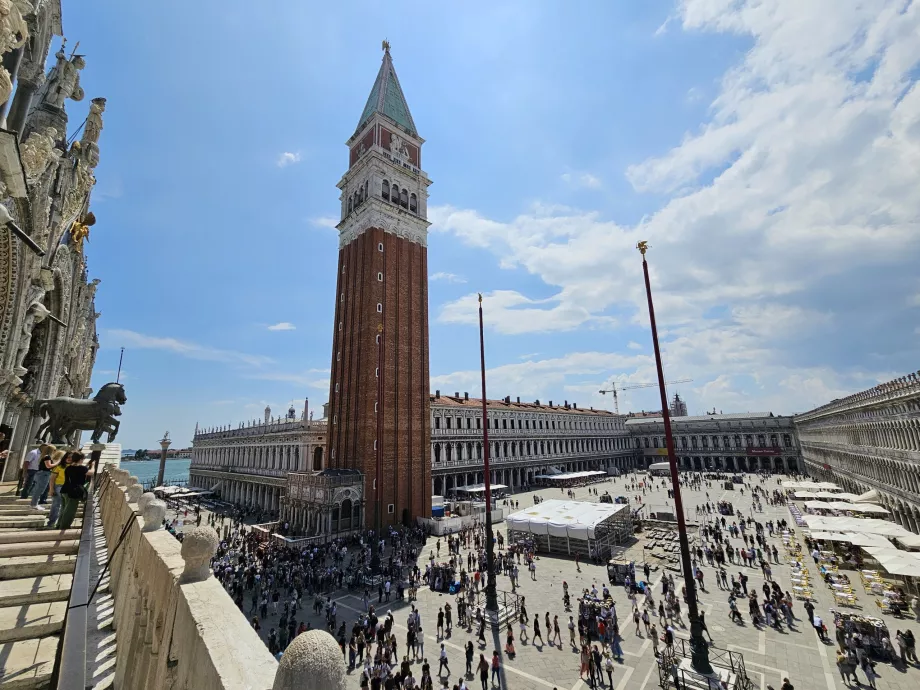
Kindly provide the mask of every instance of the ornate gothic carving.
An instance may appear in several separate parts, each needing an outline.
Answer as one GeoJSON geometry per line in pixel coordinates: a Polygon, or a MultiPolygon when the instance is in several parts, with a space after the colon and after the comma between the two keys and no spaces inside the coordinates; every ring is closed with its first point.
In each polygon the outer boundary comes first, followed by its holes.
{"type": "MultiPolygon", "coordinates": [[[[29,14],[34,10],[28,0],[0,0],[0,55],[24,45],[29,35],[28,27],[23,17],[29,14]]],[[[9,72],[4,68],[0,66],[0,103],[6,102],[12,94],[12,84],[9,72]]]]}
{"type": "Polygon", "coordinates": [[[33,132],[20,147],[21,158],[27,181],[33,185],[44,173],[52,162],[57,160],[62,152],[54,146],[60,135],[54,127],[47,127],[44,132],[33,132]]]}
{"type": "Polygon", "coordinates": [[[375,199],[372,207],[366,208],[348,218],[345,222],[345,227],[340,232],[340,248],[345,247],[365,231],[371,228],[378,228],[388,233],[418,244],[427,248],[427,222],[419,218],[404,216],[384,207],[379,207],[375,199]]]}

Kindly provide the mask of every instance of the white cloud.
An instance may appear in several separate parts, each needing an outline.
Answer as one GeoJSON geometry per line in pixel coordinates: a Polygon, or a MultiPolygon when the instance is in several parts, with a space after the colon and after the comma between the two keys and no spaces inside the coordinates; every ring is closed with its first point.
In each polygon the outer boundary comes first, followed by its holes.
{"type": "Polygon", "coordinates": [[[289,322],[280,322],[275,324],[267,326],[267,330],[272,331],[289,331],[296,330],[296,326],[289,322]]]}
{"type": "Polygon", "coordinates": [[[328,391],[330,383],[330,369],[309,369],[298,372],[261,372],[256,374],[252,374],[249,378],[293,384],[300,387],[308,387],[328,391]]]}
{"type": "Polygon", "coordinates": [[[300,152],[282,152],[276,160],[276,165],[281,168],[301,162],[301,156],[300,152]]]}
{"type": "MultiPolygon", "coordinates": [[[[491,251],[501,266],[525,271],[553,289],[548,300],[513,291],[495,292],[487,302],[490,325],[503,334],[573,329],[599,322],[647,326],[647,307],[636,241],[646,239],[652,244],[648,256],[667,378],[694,378],[698,406],[742,409],[800,410],[872,384],[877,372],[865,362],[884,362],[885,368],[907,369],[920,353],[912,336],[915,324],[905,302],[916,294],[915,267],[920,259],[920,192],[915,174],[920,165],[920,40],[920,2],[877,0],[843,6],[836,0],[682,0],[671,29],[731,33],[751,37],[754,46],[722,78],[707,121],[663,154],[630,165],[626,175],[636,190],[674,195],[635,226],[622,226],[587,210],[537,206],[510,220],[490,218],[472,209],[443,206],[430,208],[434,231],[451,233],[464,243],[491,251]]],[[[443,306],[439,320],[473,323],[476,299],[469,296],[443,306]]],[[[645,366],[629,373],[637,381],[655,381],[654,367],[645,366]]],[[[650,407],[655,395],[640,391],[623,398],[650,407]]]]}
{"type": "Polygon", "coordinates": [[[590,189],[600,189],[602,186],[602,181],[597,177],[590,173],[584,172],[579,172],[575,173],[565,173],[561,175],[561,179],[568,184],[575,187],[580,187],[590,189]]]}
{"type": "Polygon", "coordinates": [[[468,281],[461,276],[447,272],[436,272],[436,273],[429,275],[429,281],[441,281],[451,283],[465,283],[468,281]]]}
{"type": "Polygon", "coordinates": [[[109,329],[106,333],[109,338],[128,348],[158,350],[167,352],[191,359],[245,365],[253,367],[260,367],[271,363],[272,359],[266,356],[249,354],[231,350],[216,348],[168,337],[161,337],[142,334],[134,331],[121,329],[109,329]]]}
{"type": "MultiPolygon", "coordinates": [[[[516,291],[500,290],[483,294],[483,321],[500,333],[509,334],[572,330],[581,326],[609,326],[616,322],[612,318],[592,315],[587,309],[563,303],[557,298],[538,300],[528,298],[516,291]]],[[[478,324],[478,295],[474,293],[442,305],[437,321],[447,323],[478,324]]]]}
{"type": "Polygon", "coordinates": [[[634,341],[630,341],[626,344],[628,348],[634,350],[642,350],[643,346],[640,344],[634,341]]]}
{"type": "Polygon", "coordinates": [[[321,216],[310,219],[311,224],[317,227],[332,229],[336,229],[339,220],[331,216],[321,216]]]}

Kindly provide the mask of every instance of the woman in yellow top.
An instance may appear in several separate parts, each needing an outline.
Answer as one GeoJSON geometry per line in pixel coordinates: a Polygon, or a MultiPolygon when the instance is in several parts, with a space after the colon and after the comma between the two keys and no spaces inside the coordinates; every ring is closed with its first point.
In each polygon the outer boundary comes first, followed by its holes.
{"type": "Polygon", "coordinates": [[[52,469],[51,474],[50,491],[52,494],[52,499],[47,528],[54,527],[59,515],[62,504],[62,500],[61,489],[64,483],[64,472],[67,459],[72,451],[65,452],[57,451],[62,454],[61,462],[52,469]]]}

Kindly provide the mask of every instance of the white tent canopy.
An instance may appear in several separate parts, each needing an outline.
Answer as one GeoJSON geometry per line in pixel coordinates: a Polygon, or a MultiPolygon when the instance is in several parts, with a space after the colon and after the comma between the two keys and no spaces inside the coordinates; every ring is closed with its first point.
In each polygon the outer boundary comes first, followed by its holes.
{"type": "Polygon", "coordinates": [[[913,553],[899,550],[892,547],[864,547],[867,552],[874,558],[879,561],[880,565],[890,574],[907,576],[920,577],[920,556],[913,553]]]}
{"type": "Polygon", "coordinates": [[[781,486],[786,489],[799,490],[797,489],[808,490],[818,490],[839,491],[841,490],[839,486],[831,482],[793,481],[784,481],[781,486]]]}
{"type": "Polygon", "coordinates": [[[913,534],[901,526],[890,521],[872,518],[866,518],[835,516],[802,515],[802,518],[809,529],[813,530],[843,532],[854,532],[862,534],[877,534],[888,537],[899,537],[913,534]]]}
{"type": "Polygon", "coordinates": [[[874,502],[878,501],[880,497],[876,490],[873,489],[868,491],[854,499],[853,498],[854,502],[874,502]]]}
{"type": "Polygon", "coordinates": [[[540,479],[563,480],[577,479],[601,476],[599,475],[607,476],[607,473],[603,471],[582,471],[578,472],[574,472],[550,475],[546,474],[537,475],[534,479],[540,479]]]}
{"type": "Polygon", "coordinates": [[[797,491],[793,494],[795,499],[814,499],[818,497],[816,493],[809,491],[797,491]]]}
{"type": "MultiPolygon", "coordinates": [[[[471,485],[460,487],[456,487],[454,490],[458,492],[475,493],[485,493],[485,484],[478,484],[476,485],[471,485]]],[[[508,488],[507,485],[501,484],[492,484],[490,488],[493,490],[508,488]]]]}
{"type": "Polygon", "coordinates": [[[824,541],[835,541],[846,542],[858,546],[886,548],[890,548],[890,542],[880,535],[866,534],[859,534],[851,532],[844,532],[840,533],[830,532],[812,532],[811,536],[814,539],[824,541]]]}
{"type": "Polygon", "coordinates": [[[815,500],[807,501],[804,505],[808,508],[812,509],[833,510],[880,514],[888,514],[890,511],[880,506],[869,504],[857,504],[844,501],[826,501],[815,500]]]}
{"type": "Polygon", "coordinates": [[[920,535],[914,534],[907,535],[896,537],[896,541],[906,548],[920,548],[920,535]]]}
{"type": "Polygon", "coordinates": [[[558,537],[566,537],[586,540],[595,538],[595,529],[599,524],[623,510],[628,510],[628,506],[619,504],[592,503],[554,499],[550,499],[509,515],[504,519],[509,530],[558,537]]]}

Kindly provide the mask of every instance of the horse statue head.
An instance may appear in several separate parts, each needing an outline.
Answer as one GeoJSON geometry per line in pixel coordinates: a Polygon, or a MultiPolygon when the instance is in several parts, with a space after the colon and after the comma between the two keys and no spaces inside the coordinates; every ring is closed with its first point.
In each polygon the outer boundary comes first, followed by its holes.
{"type": "Polygon", "coordinates": [[[93,398],[96,401],[105,403],[112,402],[119,404],[125,404],[127,400],[123,385],[119,383],[108,383],[103,385],[93,398]]]}

